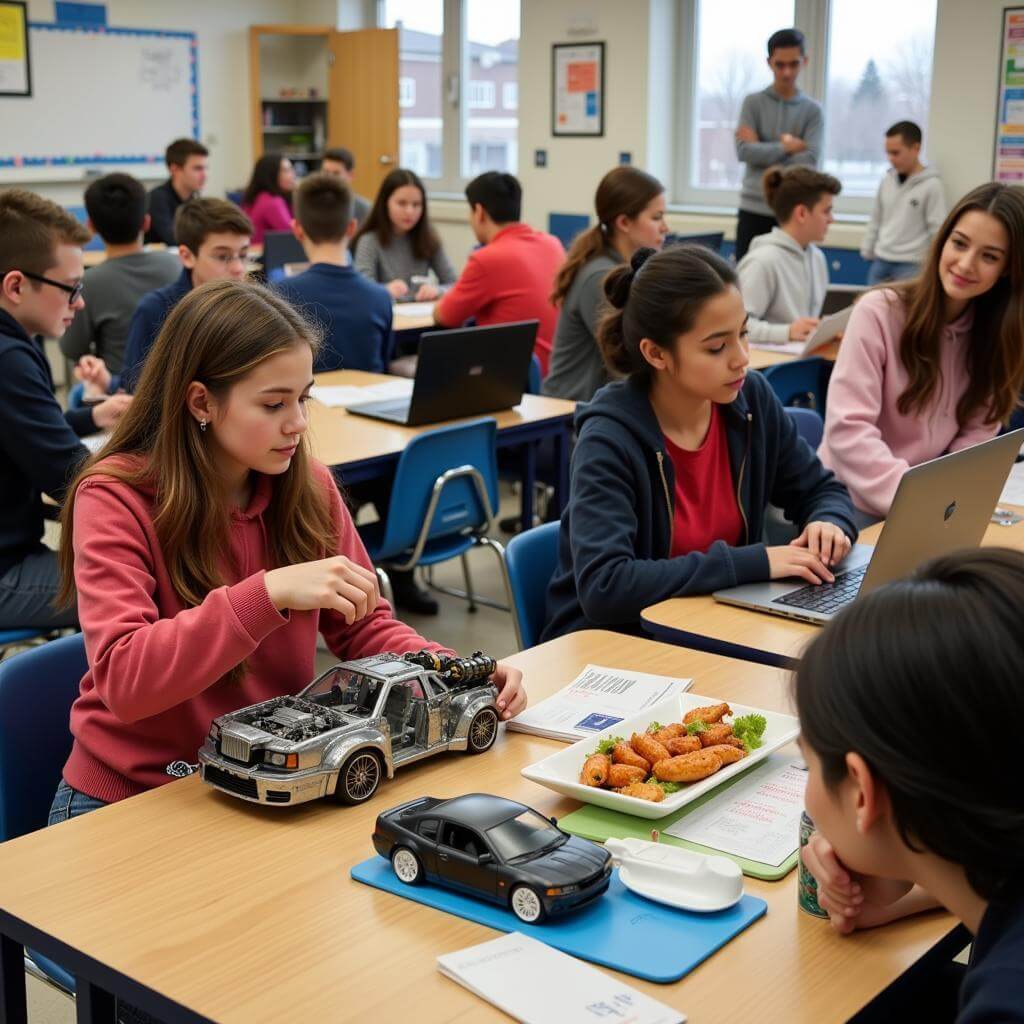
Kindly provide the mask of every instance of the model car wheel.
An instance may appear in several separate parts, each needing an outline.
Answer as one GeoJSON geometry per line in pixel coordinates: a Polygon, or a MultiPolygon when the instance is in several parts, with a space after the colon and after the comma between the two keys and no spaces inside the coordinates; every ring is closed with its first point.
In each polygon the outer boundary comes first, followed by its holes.
{"type": "Polygon", "coordinates": [[[351,805],[363,803],[372,797],[379,786],[382,771],[380,759],[371,751],[363,750],[352,755],[342,766],[336,787],[336,795],[341,802],[351,805]]]}
{"type": "Polygon", "coordinates": [[[419,884],[423,879],[423,868],[418,858],[410,849],[403,847],[397,847],[393,852],[391,858],[392,867],[396,876],[402,882],[409,885],[419,884]]]}
{"type": "Polygon", "coordinates": [[[467,740],[467,752],[474,754],[483,753],[491,747],[496,739],[498,728],[498,717],[493,708],[484,708],[475,715],[469,726],[467,740]]]}
{"type": "Polygon", "coordinates": [[[518,885],[512,891],[510,901],[511,908],[516,917],[525,923],[532,924],[541,922],[545,916],[544,906],[538,894],[531,887],[524,885],[518,885]]]}

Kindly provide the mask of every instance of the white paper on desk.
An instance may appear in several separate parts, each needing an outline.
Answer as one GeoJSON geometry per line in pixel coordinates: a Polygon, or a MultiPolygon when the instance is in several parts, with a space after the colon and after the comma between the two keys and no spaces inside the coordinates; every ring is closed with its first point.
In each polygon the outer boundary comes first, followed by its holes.
{"type": "Polygon", "coordinates": [[[853,308],[852,304],[842,310],[821,319],[814,331],[805,341],[801,350],[801,354],[810,355],[818,348],[834,340],[836,336],[845,330],[853,308]]]}
{"type": "Polygon", "coordinates": [[[998,504],[1024,505],[1024,462],[1014,464],[1011,469],[998,504]]]}
{"type": "Polygon", "coordinates": [[[507,723],[509,729],[571,742],[611,727],[618,722],[641,713],[644,709],[689,689],[694,681],[588,664],[568,686],[525,711],[507,723]]]}
{"type": "Polygon", "coordinates": [[[101,432],[79,438],[82,444],[86,446],[89,451],[94,454],[100,450],[107,442],[111,435],[108,433],[101,432]]]}
{"type": "Polygon", "coordinates": [[[624,984],[617,975],[604,973],[589,965],[526,935],[513,932],[495,939],[440,957],[436,960],[441,973],[524,1024],[598,1024],[604,1020],[623,1024],[685,1024],[685,1015],[624,984]]]}
{"type": "Polygon", "coordinates": [[[803,809],[807,770],[795,764],[792,756],[775,754],[741,781],[664,830],[668,835],[763,864],[779,866],[797,849],[800,817],[803,809]]]}
{"type": "Polygon", "coordinates": [[[434,300],[421,302],[395,303],[393,307],[393,315],[400,319],[410,319],[417,318],[432,317],[435,304],[434,300]]]}
{"type": "Polygon", "coordinates": [[[311,397],[328,407],[348,407],[369,402],[411,397],[413,385],[413,381],[406,378],[363,387],[347,385],[314,386],[310,391],[311,397]]]}
{"type": "Polygon", "coordinates": [[[750,347],[754,349],[773,352],[782,353],[790,355],[799,355],[803,353],[804,349],[804,342],[798,341],[776,343],[766,342],[752,342],[750,347]]]}

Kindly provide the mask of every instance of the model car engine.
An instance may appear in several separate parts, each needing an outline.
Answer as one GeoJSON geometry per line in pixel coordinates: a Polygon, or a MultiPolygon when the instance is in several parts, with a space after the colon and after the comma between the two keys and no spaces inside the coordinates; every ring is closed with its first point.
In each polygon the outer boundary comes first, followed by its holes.
{"type": "Polygon", "coordinates": [[[344,724],[344,719],[338,717],[329,709],[293,696],[286,696],[253,709],[251,713],[239,715],[238,720],[279,738],[294,742],[298,742],[321,735],[344,724]]]}
{"type": "Polygon", "coordinates": [[[478,651],[468,658],[451,658],[424,650],[416,653],[404,654],[403,660],[440,673],[448,685],[461,687],[481,682],[489,678],[496,670],[496,660],[478,651]]]}

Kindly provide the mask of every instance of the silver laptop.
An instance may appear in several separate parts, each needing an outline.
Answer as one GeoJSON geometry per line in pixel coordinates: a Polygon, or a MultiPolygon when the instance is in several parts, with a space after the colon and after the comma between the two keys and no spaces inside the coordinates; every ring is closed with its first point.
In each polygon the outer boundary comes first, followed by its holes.
{"type": "Polygon", "coordinates": [[[786,580],[747,584],[715,592],[715,600],[823,625],[852,600],[884,584],[906,576],[928,560],[962,548],[978,547],[984,535],[1010,471],[1024,441],[1024,428],[911,468],[902,478],[876,546],[856,544],[835,573],[835,583],[814,585],[794,580],[786,580]]]}

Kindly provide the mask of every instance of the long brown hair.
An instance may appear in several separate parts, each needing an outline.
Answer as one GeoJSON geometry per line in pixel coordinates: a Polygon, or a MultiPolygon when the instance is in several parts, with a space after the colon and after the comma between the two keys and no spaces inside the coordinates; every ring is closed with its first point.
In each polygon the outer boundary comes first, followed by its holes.
{"type": "MultiPolygon", "coordinates": [[[[100,474],[154,492],[154,526],[173,589],[186,607],[199,605],[211,590],[224,584],[224,553],[230,550],[230,512],[209,442],[187,410],[186,397],[190,382],[199,381],[219,400],[225,400],[231,388],[267,358],[303,343],[316,351],[320,341],[312,327],[283,299],[264,287],[243,282],[223,280],[206,284],[186,294],[167,318],[145,362],[135,397],[102,450],[86,462],[71,487],[61,515],[62,532],[59,556],[62,580],[58,601],[70,603],[75,594],[73,540],[75,496],[83,481],[100,474]]],[[[311,472],[306,436],[302,436],[287,472],[271,478],[271,499],[264,515],[271,568],[327,557],[337,547],[327,497],[311,472]]]]}
{"type": "Polygon", "coordinates": [[[624,165],[614,168],[602,178],[595,195],[595,208],[598,220],[597,224],[577,236],[572,243],[565,262],[559,270],[549,301],[554,305],[561,305],[578,273],[585,264],[607,250],[614,234],[614,222],[622,214],[631,219],[637,217],[651,201],[664,192],[664,187],[657,178],[633,166],[624,165]]]}
{"type": "Polygon", "coordinates": [[[394,234],[388,211],[388,200],[397,189],[404,186],[413,186],[419,190],[422,198],[422,213],[420,219],[408,234],[413,253],[416,258],[430,260],[441,247],[440,239],[429,220],[427,196],[423,183],[416,173],[408,169],[396,168],[387,175],[381,184],[371,209],[352,243],[353,251],[361,238],[367,234],[375,234],[382,248],[389,245],[394,234]]]}
{"type": "Polygon", "coordinates": [[[956,408],[958,426],[962,428],[978,410],[985,409],[987,423],[1007,422],[1017,404],[1024,382],[1024,189],[993,182],[975,188],[957,203],[934,238],[923,272],[914,280],[886,286],[896,290],[907,314],[899,345],[899,356],[910,380],[896,403],[901,415],[923,414],[942,386],[940,363],[943,329],[946,325],[946,296],[941,282],[939,266],[943,248],[962,215],[975,209],[995,217],[1005,228],[1010,243],[1006,270],[990,290],[972,300],[973,323],[965,360],[969,383],[956,408]]]}

